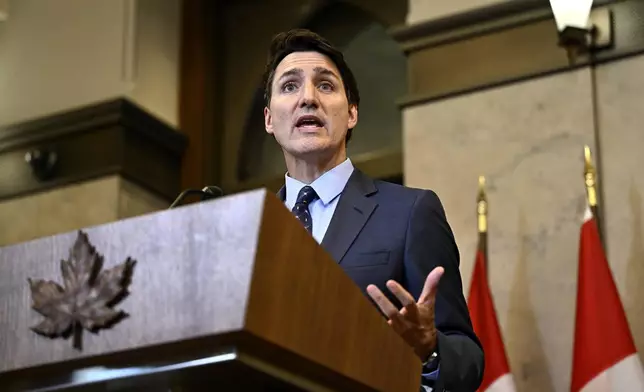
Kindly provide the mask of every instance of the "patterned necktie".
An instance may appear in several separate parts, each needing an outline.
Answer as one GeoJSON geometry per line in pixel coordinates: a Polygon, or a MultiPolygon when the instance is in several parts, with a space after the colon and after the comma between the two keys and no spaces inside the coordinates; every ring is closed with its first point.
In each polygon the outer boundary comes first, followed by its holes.
{"type": "Polygon", "coordinates": [[[292,210],[293,213],[309,232],[312,232],[312,218],[309,211],[309,204],[315,200],[318,196],[314,189],[309,185],[303,187],[300,191],[298,195],[297,200],[292,210]]]}

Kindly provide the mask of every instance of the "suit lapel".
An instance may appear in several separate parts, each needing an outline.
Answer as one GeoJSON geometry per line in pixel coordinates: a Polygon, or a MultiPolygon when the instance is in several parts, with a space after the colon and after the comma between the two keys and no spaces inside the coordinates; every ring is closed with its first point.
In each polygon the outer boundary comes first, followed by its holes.
{"type": "Polygon", "coordinates": [[[277,195],[282,202],[285,202],[286,198],[286,187],[285,185],[281,187],[277,194],[277,195]]]}
{"type": "Polygon", "coordinates": [[[374,182],[357,169],[355,169],[341,195],[328,228],[321,244],[339,264],[357,236],[363,228],[377,206],[377,202],[372,198],[367,197],[377,192],[374,182]]]}

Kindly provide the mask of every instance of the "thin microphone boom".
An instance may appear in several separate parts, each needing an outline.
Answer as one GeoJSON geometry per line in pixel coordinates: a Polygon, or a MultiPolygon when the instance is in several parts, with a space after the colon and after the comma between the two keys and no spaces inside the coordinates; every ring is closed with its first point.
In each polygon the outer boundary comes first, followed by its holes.
{"type": "Polygon", "coordinates": [[[220,187],[214,186],[207,186],[200,190],[198,189],[187,189],[182,192],[173,202],[168,209],[172,209],[187,197],[187,196],[195,194],[201,194],[201,201],[213,199],[224,195],[223,191],[220,187]]]}

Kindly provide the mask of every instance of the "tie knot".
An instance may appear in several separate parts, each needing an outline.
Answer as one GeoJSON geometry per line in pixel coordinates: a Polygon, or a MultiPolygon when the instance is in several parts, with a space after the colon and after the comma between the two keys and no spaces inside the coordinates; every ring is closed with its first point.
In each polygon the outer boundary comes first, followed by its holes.
{"type": "Polygon", "coordinates": [[[315,191],[312,187],[307,185],[302,188],[299,193],[297,199],[296,204],[303,204],[307,205],[318,197],[317,193],[315,191]]]}

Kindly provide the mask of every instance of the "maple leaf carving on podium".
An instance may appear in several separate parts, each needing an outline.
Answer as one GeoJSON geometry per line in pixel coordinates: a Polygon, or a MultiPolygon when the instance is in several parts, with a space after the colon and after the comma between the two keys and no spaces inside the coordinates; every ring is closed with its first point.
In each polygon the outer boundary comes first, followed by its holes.
{"type": "Polygon", "coordinates": [[[83,329],[94,332],[101,328],[108,328],[125,316],[124,312],[112,308],[126,296],[135,262],[130,256],[122,263],[108,269],[103,269],[103,258],[90,243],[86,233],[79,231],[75,242],[70,250],[68,260],[61,260],[60,264],[63,286],[51,280],[28,279],[31,291],[33,309],[46,318],[31,328],[36,333],[50,337],[68,337],[71,332],[74,337],[73,347],[81,351],[82,347],[81,337],[83,329]]]}

